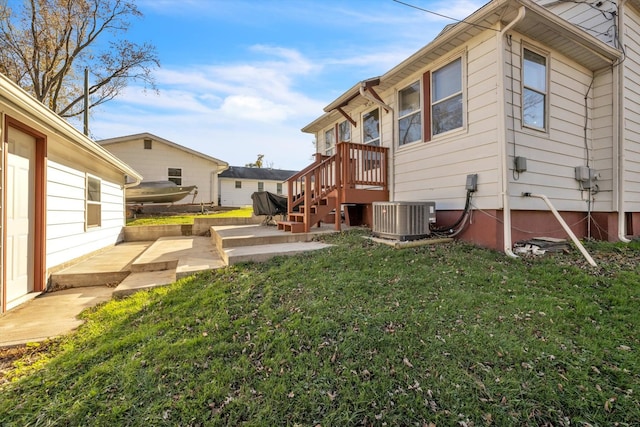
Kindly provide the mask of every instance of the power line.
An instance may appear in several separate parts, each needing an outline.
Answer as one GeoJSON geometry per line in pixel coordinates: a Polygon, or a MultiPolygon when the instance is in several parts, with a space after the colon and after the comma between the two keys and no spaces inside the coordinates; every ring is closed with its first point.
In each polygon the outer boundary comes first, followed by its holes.
{"type": "Polygon", "coordinates": [[[465,24],[485,29],[494,31],[499,32],[497,29],[470,22],[465,20],[461,20],[448,16],[423,8],[398,0],[392,0],[395,2],[414,9],[418,10],[444,18],[459,23],[465,23],[465,24]]]}

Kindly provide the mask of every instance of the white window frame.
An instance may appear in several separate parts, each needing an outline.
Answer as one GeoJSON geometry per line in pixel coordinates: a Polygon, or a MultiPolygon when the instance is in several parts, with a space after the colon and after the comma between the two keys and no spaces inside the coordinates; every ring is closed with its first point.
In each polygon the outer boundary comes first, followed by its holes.
{"type": "Polygon", "coordinates": [[[234,184],[234,188],[237,189],[241,189],[242,187],[242,181],[238,180],[236,180],[234,184]]]}
{"type": "Polygon", "coordinates": [[[422,141],[423,137],[423,112],[422,107],[423,103],[422,96],[422,87],[421,80],[416,80],[398,91],[397,97],[398,101],[398,114],[399,114],[397,126],[398,126],[398,145],[401,147],[416,142],[422,141]],[[406,90],[415,86],[417,85],[418,103],[417,108],[409,110],[404,114],[400,115],[402,112],[400,107],[402,102],[403,94],[406,90]],[[411,122],[415,116],[419,121],[418,126],[419,134],[417,139],[413,139],[409,141],[402,141],[405,137],[402,133],[401,123],[407,121],[408,118],[411,122]]]}
{"type": "Polygon", "coordinates": [[[283,193],[283,184],[281,183],[277,183],[276,186],[276,192],[278,195],[282,195],[283,193]]]}
{"type": "Polygon", "coordinates": [[[439,67],[432,70],[430,74],[430,87],[431,99],[429,100],[430,114],[430,121],[431,137],[433,138],[463,129],[466,127],[466,111],[465,107],[466,103],[465,88],[465,73],[466,73],[464,55],[459,55],[439,67]],[[434,106],[441,105],[449,101],[454,100],[459,97],[461,109],[460,114],[460,124],[461,125],[436,132],[436,125],[437,121],[434,118],[434,106]],[[460,62],[460,89],[439,99],[435,99],[436,93],[436,75],[447,67],[458,61],[460,62]]]}
{"type": "Polygon", "coordinates": [[[331,127],[331,128],[324,131],[324,141],[325,147],[324,154],[328,156],[335,154],[335,149],[336,145],[335,138],[335,131],[334,127],[331,127]]]}
{"type": "Polygon", "coordinates": [[[258,184],[258,190],[256,190],[260,192],[264,191],[264,182],[258,181],[257,186],[258,184]]]}
{"type": "Polygon", "coordinates": [[[528,45],[523,45],[521,55],[522,60],[521,69],[521,108],[522,126],[525,128],[543,132],[547,132],[549,120],[549,105],[550,83],[550,68],[549,66],[550,58],[548,53],[543,52],[528,45]],[[526,76],[525,57],[526,51],[544,59],[544,88],[535,87],[526,81],[526,76]],[[525,92],[531,92],[540,95],[544,98],[542,105],[543,110],[542,115],[543,125],[539,126],[534,123],[528,123],[526,118],[527,116],[526,112],[527,108],[525,104],[525,92]]]}
{"type": "Polygon", "coordinates": [[[101,227],[102,195],[102,180],[95,176],[86,173],[85,180],[85,231],[91,228],[96,228],[101,227]],[[91,191],[91,182],[97,183],[98,187],[97,193],[91,191]],[[97,214],[97,220],[94,219],[94,214],[97,214]],[[95,200],[96,196],[98,200],[95,200]]]}
{"type": "Polygon", "coordinates": [[[173,182],[177,185],[180,186],[184,185],[182,183],[183,177],[183,168],[179,167],[169,167],[168,166],[167,171],[168,180],[173,182]],[[171,174],[171,170],[179,171],[179,175],[175,174],[171,174]],[[180,182],[175,182],[178,181],[180,182]]]}

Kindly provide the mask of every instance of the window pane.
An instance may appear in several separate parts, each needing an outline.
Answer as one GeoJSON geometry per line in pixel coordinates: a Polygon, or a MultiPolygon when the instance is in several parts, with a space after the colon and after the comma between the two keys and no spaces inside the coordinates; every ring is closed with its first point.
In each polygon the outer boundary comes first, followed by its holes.
{"type": "Polygon", "coordinates": [[[168,180],[175,183],[175,184],[179,186],[182,185],[182,181],[181,178],[171,177],[169,177],[168,180]]]}
{"type": "Polygon", "coordinates": [[[264,192],[264,183],[262,182],[258,182],[258,191],[262,192],[263,190],[264,192]]]}
{"type": "Polygon", "coordinates": [[[526,88],[524,90],[523,117],[525,125],[541,128],[545,128],[545,95],[526,88]]]}
{"type": "Polygon", "coordinates": [[[168,168],[168,176],[171,177],[181,177],[182,175],[181,173],[182,169],[180,168],[168,168]]]}
{"type": "Polygon", "coordinates": [[[277,183],[277,194],[280,195],[282,194],[282,183],[277,183]]]}
{"type": "Polygon", "coordinates": [[[546,58],[531,51],[524,49],[524,85],[542,92],[546,92],[546,58]]]}
{"type": "Polygon", "coordinates": [[[449,131],[463,126],[463,119],[462,94],[448,99],[432,106],[432,119],[433,135],[449,131]]]}
{"type": "Polygon", "coordinates": [[[415,83],[399,92],[399,116],[402,117],[406,115],[419,110],[420,108],[420,86],[419,82],[415,82],[415,83]]]}
{"type": "Polygon", "coordinates": [[[88,177],[87,197],[87,201],[100,202],[101,198],[100,197],[100,181],[94,178],[88,177]]]}
{"type": "Polygon", "coordinates": [[[87,204],[87,226],[91,227],[92,226],[101,226],[101,204],[87,204]]]}
{"type": "Polygon", "coordinates": [[[242,188],[242,182],[240,181],[235,181],[235,188],[239,189],[242,188]]]}
{"type": "Polygon", "coordinates": [[[433,95],[432,100],[435,102],[459,92],[462,90],[462,69],[461,58],[432,73],[433,75],[433,80],[432,89],[433,95]]]}
{"type": "Polygon", "coordinates": [[[327,155],[331,154],[333,150],[331,149],[335,146],[334,135],[335,135],[333,129],[325,131],[325,151],[327,155]]]}
{"type": "Polygon", "coordinates": [[[403,118],[399,120],[399,145],[405,145],[405,144],[421,140],[422,136],[421,116],[422,115],[418,112],[414,114],[403,118]]]}
{"type": "Polygon", "coordinates": [[[372,111],[363,115],[363,140],[365,144],[370,143],[379,143],[379,111],[380,110],[376,109],[372,111]]]}
{"type": "Polygon", "coordinates": [[[351,124],[347,121],[345,120],[339,124],[339,134],[340,142],[346,142],[351,141],[351,124]]]}

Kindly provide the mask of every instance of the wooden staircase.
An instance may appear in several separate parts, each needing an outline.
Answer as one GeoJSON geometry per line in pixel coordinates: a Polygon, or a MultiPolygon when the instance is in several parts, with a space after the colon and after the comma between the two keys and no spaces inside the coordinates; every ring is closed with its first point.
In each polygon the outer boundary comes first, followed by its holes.
{"type": "MultiPolygon", "coordinates": [[[[374,201],[387,201],[389,197],[387,182],[387,148],[376,146],[342,142],[336,146],[336,154],[329,156],[317,154],[313,163],[287,180],[288,192],[288,208],[287,221],[277,221],[277,229],[297,233],[309,232],[312,226],[332,222],[337,230],[341,229],[343,204],[351,208],[359,207],[367,212],[374,201]]],[[[347,209],[344,217],[349,224],[354,225],[350,212],[354,209],[347,209]]]]}

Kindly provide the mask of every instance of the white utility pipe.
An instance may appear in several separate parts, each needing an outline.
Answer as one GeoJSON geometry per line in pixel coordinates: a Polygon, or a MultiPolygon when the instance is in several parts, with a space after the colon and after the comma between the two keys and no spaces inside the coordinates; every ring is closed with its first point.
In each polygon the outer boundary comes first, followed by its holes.
{"type": "MultiPolygon", "coordinates": [[[[617,161],[617,165],[618,171],[617,175],[618,183],[617,189],[618,215],[618,238],[621,242],[628,243],[631,241],[626,238],[625,231],[626,226],[625,221],[624,201],[625,189],[624,181],[625,177],[624,170],[626,161],[624,152],[625,146],[624,142],[626,135],[624,124],[626,119],[625,116],[624,100],[621,87],[623,83],[624,75],[624,64],[618,64],[617,69],[617,79],[615,81],[616,92],[618,99],[613,108],[617,108],[617,114],[614,110],[614,117],[618,117],[617,130],[617,148],[618,152],[617,161]]],[[[617,19],[619,20],[618,24],[618,28],[623,28],[624,13],[619,13],[617,19]]],[[[627,0],[622,0],[618,8],[619,11],[624,11],[624,5],[627,0]]],[[[621,36],[624,37],[624,31],[621,31],[621,36]]],[[[620,42],[625,42],[624,38],[620,42]]]]}
{"type": "Polygon", "coordinates": [[[511,226],[511,214],[509,205],[508,184],[508,173],[509,168],[508,161],[508,147],[506,123],[505,103],[506,105],[504,82],[505,78],[504,67],[504,43],[506,32],[508,31],[525,17],[525,7],[521,6],[515,19],[503,28],[499,33],[497,47],[501,51],[498,60],[497,90],[498,98],[498,123],[499,127],[498,138],[498,142],[501,147],[502,167],[502,183],[501,190],[503,201],[503,239],[504,253],[511,258],[519,258],[513,252],[511,247],[512,243],[511,226]]]}
{"type": "Polygon", "coordinates": [[[593,259],[573,232],[551,203],[549,199],[545,195],[532,193],[523,193],[522,195],[525,197],[529,197],[540,198],[545,202],[556,218],[570,237],[574,243],[578,248],[582,254],[592,266],[596,267],[597,265],[593,259]]]}

